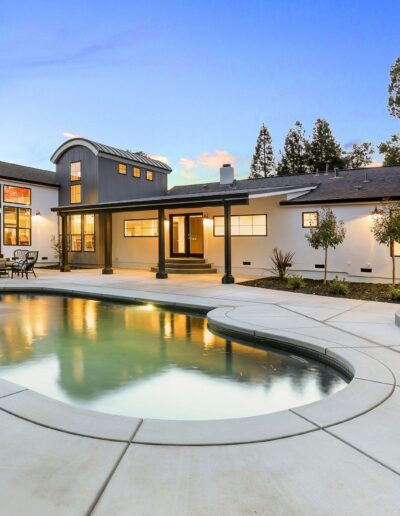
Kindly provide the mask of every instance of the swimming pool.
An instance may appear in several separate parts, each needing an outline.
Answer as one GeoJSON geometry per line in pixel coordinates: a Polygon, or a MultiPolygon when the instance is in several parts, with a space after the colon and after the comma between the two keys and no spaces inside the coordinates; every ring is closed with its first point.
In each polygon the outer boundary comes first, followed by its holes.
{"type": "Polygon", "coordinates": [[[266,347],[257,347],[218,336],[209,331],[206,319],[202,316],[164,310],[150,305],[133,305],[73,297],[7,294],[0,297],[0,377],[14,382],[56,399],[89,409],[115,414],[162,419],[220,419],[265,414],[319,400],[345,387],[347,379],[335,369],[314,359],[266,347]]]}

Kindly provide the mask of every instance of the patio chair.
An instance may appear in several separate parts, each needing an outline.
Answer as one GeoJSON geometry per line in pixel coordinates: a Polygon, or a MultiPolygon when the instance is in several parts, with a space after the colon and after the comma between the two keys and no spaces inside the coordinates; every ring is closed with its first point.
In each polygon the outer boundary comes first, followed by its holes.
{"type": "Polygon", "coordinates": [[[19,249],[15,249],[13,253],[13,260],[17,261],[18,260],[25,260],[29,252],[28,250],[19,249]]]}
{"type": "Polygon", "coordinates": [[[38,251],[30,251],[26,253],[26,257],[24,260],[20,260],[12,264],[11,273],[11,277],[13,278],[15,272],[19,276],[20,274],[28,279],[28,274],[31,273],[36,277],[36,272],[35,274],[34,267],[38,258],[38,251]]]}

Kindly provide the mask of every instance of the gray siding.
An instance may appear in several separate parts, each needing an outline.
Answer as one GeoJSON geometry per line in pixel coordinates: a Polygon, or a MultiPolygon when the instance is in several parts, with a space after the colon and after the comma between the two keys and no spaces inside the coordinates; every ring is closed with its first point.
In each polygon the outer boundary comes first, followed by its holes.
{"type": "Polygon", "coordinates": [[[99,202],[115,201],[133,199],[161,195],[167,192],[167,174],[159,171],[153,167],[140,164],[136,165],[141,169],[141,179],[133,177],[133,165],[121,159],[110,159],[102,157],[99,160],[99,202]],[[127,175],[118,174],[118,163],[125,163],[127,166],[127,175]],[[146,180],[146,170],[151,170],[153,173],[153,181],[146,180]]]}
{"type": "Polygon", "coordinates": [[[60,159],[56,167],[56,178],[59,185],[60,183],[60,196],[59,198],[61,206],[70,205],[70,188],[71,184],[78,184],[78,182],[71,183],[70,178],[70,166],[71,162],[82,161],[81,191],[82,195],[82,204],[87,203],[89,204],[99,202],[98,179],[98,158],[87,148],[80,146],[76,146],[66,151],[60,159]]]}

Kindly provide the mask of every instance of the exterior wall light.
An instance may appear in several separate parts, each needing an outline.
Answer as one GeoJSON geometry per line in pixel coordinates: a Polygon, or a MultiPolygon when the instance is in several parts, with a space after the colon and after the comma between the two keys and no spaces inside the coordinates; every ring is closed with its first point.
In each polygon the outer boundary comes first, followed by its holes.
{"type": "Polygon", "coordinates": [[[38,209],[35,214],[37,216],[41,216],[41,213],[38,209]]]}

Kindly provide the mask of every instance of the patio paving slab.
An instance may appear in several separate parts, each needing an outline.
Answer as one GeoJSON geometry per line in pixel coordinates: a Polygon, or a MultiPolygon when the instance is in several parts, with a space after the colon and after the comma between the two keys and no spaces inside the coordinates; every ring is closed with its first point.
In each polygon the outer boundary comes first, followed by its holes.
{"type": "Polygon", "coordinates": [[[333,515],[350,516],[397,515],[400,502],[399,476],[322,431],[318,431],[300,436],[265,443],[231,446],[197,447],[185,447],[138,445],[130,446],[94,511],[95,516],[139,514],[147,515],[201,516],[215,514],[222,516],[250,515],[313,516],[333,515]]]}
{"type": "Polygon", "coordinates": [[[0,398],[19,392],[25,389],[25,388],[12,382],[2,379],[0,379],[0,398]]]}

